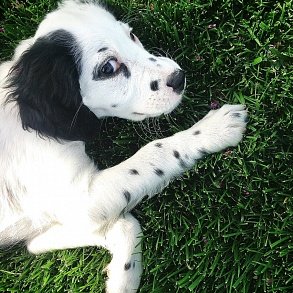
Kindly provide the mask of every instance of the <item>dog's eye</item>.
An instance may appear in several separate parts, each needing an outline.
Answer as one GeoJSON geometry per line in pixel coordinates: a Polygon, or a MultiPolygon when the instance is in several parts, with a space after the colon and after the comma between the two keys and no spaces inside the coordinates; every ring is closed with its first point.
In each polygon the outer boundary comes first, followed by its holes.
{"type": "Polygon", "coordinates": [[[130,31],[130,36],[131,40],[135,42],[136,40],[136,36],[131,32],[130,31]]]}
{"type": "Polygon", "coordinates": [[[118,64],[117,59],[113,58],[109,60],[108,59],[107,63],[105,63],[101,69],[102,74],[105,75],[109,76],[110,75],[114,74],[119,68],[119,62],[118,64]]]}

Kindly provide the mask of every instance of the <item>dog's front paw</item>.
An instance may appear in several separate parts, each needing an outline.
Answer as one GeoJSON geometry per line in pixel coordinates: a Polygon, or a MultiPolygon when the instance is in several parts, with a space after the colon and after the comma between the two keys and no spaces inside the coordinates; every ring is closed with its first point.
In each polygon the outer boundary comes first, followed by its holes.
{"type": "Polygon", "coordinates": [[[246,125],[248,121],[248,115],[244,105],[229,105],[227,104],[217,110],[213,110],[208,113],[204,118],[192,127],[193,135],[201,135],[203,144],[205,149],[209,152],[217,152],[222,150],[230,146],[235,146],[241,141],[246,128],[246,125]]]}

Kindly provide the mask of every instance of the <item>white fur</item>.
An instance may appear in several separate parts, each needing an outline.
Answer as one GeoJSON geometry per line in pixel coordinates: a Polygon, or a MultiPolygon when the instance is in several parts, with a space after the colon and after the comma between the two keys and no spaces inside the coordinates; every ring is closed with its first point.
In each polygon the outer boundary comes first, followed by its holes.
{"type": "Polygon", "coordinates": [[[129,27],[119,22],[108,12],[96,5],[66,1],[54,12],[50,13],[40,25],[34,37],[24,41],[17,47],[13,60],[3,63],[0,68],[0,230],[0,243],[5,244],[25,239],[30,252],[37,254],[56,249],[63,249],[91,245],[104,246],[113,254],[113,258],[107,269],[109,278],[107,282],[107,292],[112,293],[136,292],[142,271],[140,245],[141,230],[137,220],[128,212],[146,195],[153,196],[173,178],[192,166],[206,152],[211,153],[220,151],[229,146],[236,146],[241,140],[246,124],[246,111],[242,105],[225,105],[221,109],[211,112],[202,120],[189,129],[178,133],[171,137],[151,142],[137,152],[134,156],[114,167],[100,171],[85,153],[84,143],[80,141],[59,141],[41,138],[33,131],[27,131],[22,128],[17,104],[9,103],[4,107],[7,91],[3,87],[9,70],[23,52],[27,49],[41,36],[58,29],[65,29],[72,33],[78,41],[83,53],[80,84],[83,101],[97,116],[115,116],[135,120],[170,112],[180,102],[181,97],[165,85],[168,76],[179,67],[174,61],[166,58],[154,57],[143,48],[139,41],[133,42],[129,37],[129,27]],[[106,47],[120,60],[127,63],[131,71],[131,78],[125,82],[120,78],[96,82],[91,77],[93,66],[108,53],[96,53],[101,47],[106,47]],[[149,82],[155,79],[160,79],[160,90],[153,92],[149,89],[149,82]],[[159,66],[147,58],[157,58],[159,66]],[[136,169],[139,174],[130,174],[131,169],[136,169]],[[118,108],[111,108],[111,104],[120,104],[118,108]],[[128,203],[124,192],[131,196],[128,203]],[[181,157],[175,156],[174,150],[179,153],[181,157]]]}

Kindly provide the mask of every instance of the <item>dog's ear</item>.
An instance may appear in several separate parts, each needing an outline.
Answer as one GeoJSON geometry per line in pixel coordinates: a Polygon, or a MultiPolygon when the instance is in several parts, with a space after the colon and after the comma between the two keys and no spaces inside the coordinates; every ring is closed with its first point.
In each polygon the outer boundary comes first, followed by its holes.
{"type": "Polygon", "coordinates": [[[95,135],[99,128],[99,120],[82,102],[79,83],[81,51],[73,35],[64,30],[58,30],[44,37],[37,39],[33,45],[27,50],[20,57],[9,73],[8,82],[9,93],[7,101],[13,100],[17,102],[22,125],[25,130],[36,130],[40,135],[58,139],[75,140],[86,140],[90,139],[95,135]]]}

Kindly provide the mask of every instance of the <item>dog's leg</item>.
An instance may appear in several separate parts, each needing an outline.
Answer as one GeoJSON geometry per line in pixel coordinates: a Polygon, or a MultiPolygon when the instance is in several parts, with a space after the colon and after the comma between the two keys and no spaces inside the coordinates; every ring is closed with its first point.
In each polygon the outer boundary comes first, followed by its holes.
{"type": "Polygon", "coordinates": [[[81,224],[79,223],[73,222],[69,224],[56,224],[50,227],[49,229],[42,233],[37,235],[33,238],[27,242],[28,251],[34,254],[38,254],[50,251],[57,250],[80,247],[91,246],[105,246],[105,240],[102,234],[95,233],[95,228],[94,224],[89,222],[81,224]]]}
{"type": "Polygon", "coordinates": [[[112,256],[112,260],[106,269],[108,279],[106,283],[107,293],[134,293],[138,288],[142,271],[140,237],[142,236],[140,226],[138,222],[132,215],[128,213],[111,224],[107,224],[101,229],[94,225],[90,224],[89,226],[84,223],[77,225],[75,223],[64,225],[55,225],[43,233],[34,238],[27,244],[28,250],[32,253],[37,254],[53,250],[89,246],[103,246],[111,252],[112,256]]]}
{"type": "Polygon", "coordinates": [[[134,293],[138,289],[142,272],[142,265],[140,239],[142,235],[140,226],[137,220],[129,213],[117,221],[108,231],[106,235],[106,243],[105,247],[113,254],[112,260],[106,269],[108,277],[106,285],[106,293],[134,293]]]}
{"type": "Polygon", "coordinates": [[[194,165],[196,161],[208,154],[220,151],[230,146],[236,146],[242,138],[247,122],[247,112],[243,105],[226,105],[218,110],[212,111],[205,117],[188,130],[182,131],[170,137],[151,142],[142,148],[132,157],[118,165],[100,172],[92,177],[92,181],[89,188],[91,204],[89,206],[89,215],[98,222],[102,220],[114,218],[132,209],[145,196],[152,196],[166,186],[170,180],[182,173],[187,169],[194,165]]]}

